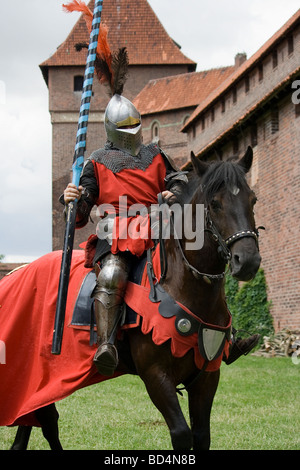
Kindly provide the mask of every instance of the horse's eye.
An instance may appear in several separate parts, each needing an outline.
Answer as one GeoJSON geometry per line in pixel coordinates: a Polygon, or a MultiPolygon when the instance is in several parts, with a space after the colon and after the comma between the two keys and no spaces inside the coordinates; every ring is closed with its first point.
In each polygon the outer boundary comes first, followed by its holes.
{"type": "Polygon", "coordinates": [[[216,212],[216,211],[220,210],[222,206],[221,206],[220,202],[214,199],[213,199],[210,204],[212,209],[216,212]]]}

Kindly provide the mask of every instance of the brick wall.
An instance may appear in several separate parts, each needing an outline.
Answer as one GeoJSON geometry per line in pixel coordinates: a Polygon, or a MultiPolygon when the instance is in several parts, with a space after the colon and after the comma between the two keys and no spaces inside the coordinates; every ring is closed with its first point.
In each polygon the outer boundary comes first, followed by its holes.
{"type": "Polygon", "coordinates": [[[300,49],[300,27],[296,26],[293,32],[293,49],[289,49],[290,33],[279,38],[267,55],[260,57],[235,83],[228,86],[193,122],[188,132],[188,150],[192,149],[204,158],[210,160],[218,156],[225,159],[231,156],[241,157],[248,145],[252,145],[254,152],[254,161],[249,177],[249,184],[256,192],[258,200],[255,210],[256,224],[266,226],[266,231],[261,231],[260,247],[268,288],[268,298],[272,301],[271,310],[276,331],[285,327],[300,328],[300,255],[299,232],[300,207],[300,117],[295,105],[292,101],[292,84],[295,79],[299,79],[300,49]],[[212,108],[214,113],[212,120],[212,108]]]}
{"type": "Polygon", "coordinates": [[[224,94],[209,105],[193,124],[193,128],[188,131],[188,148],[198,154],[208,145],[215,140],[216,136],[220,136],[232,126],[246,113],[261,100],[299,66],[300,60],[300,28],[299,26],[293,31],[294,49],[292,53],[288,53],[288,39],[284,38],[272,51],[258,62],[232,86],[229,87],[224,94]],[[273,65],[273,53],[277,50],[277,66],[273,65]],[[261,79],[260,72],[261,68],[263,71],[263,76],[261,79]],[[246,85],[246,79],[248,82],[248,92],[246,85]]]}
{"type": "MultiPolygon", "coordinates": [[[[49,67],[48,83],[49,93],[49,112],[56,111],[62,112],[79,111],[81,96],[81,92],[74,92],[74,77],[80,75],[84,75],[84,67],[59,66],[59,67],[49,67]]],[[[132,100],[150,80],[188,72],[188,67],[185,65],[146,66],[130,66],[128,76],[123,95],[132,100]]],[[[93,98],[91,102],[91,111],[104,111],[109,99],[106,86],[101,85],[96,78],[93,83],[93,98]]]]}
{"type": "MultiPolygon", "coordinates": [[[[260,250],[262,258],[262,267],[265,272],[268,289],[268,297],[271,302],[271,313],[274,319],[274,326],[276,330],[286,327],[293,328],[300,328],[300,274],[299,270],[300,262],[299,230],[300,210],[300,117],[296,117],[295,106],[291,100],[291,93],[277,102],[279,127],[276,132],[272,131],[270,124],[272,109],[262,111],[257,122],[257,144],[253,148],[254,158],[252,168],[248,176],[248,182],[258,197],[258,201],[255,207],[255,217],[257,226],[262,225],[267,229],[260,231],[260,250]]],[[[237,155],[241,157],[247,146],[251,145],[252,125],[243,128],[243,133],[237,134],[220,149],[223,159],[233,155],[233,147],[238,145],[239,150],[237,155]]]]}
{"type": "Polygon", "coordinates": [[[143,131],[143,140],[146,145],[153,141],[158,141],[160,146],[174,161],[180,167],[188,161],[189,157],[187,147],[187,136],[180,131],[187,117],[191,115],[194,109],[195,108],[185,108],[181,110],[174,110],[167,112],[159,113],[142,117],[143,131]],[[157,139],[154,137],[157,132],[157,139]]]}
{"type": "Polygon", "coordinates": [[[269,290],[269,298],[272,302],[271,310],[274,320],[275,329],[286,327],[300,327],[300,256],[299,233],[300,209],[300,119],[295,116],[295,106],[291,101],[291,94],[278,103],[279,117],[279,130],[273,134],[267,131],[269,117],[267,113],[263,115],[259,123],[258,144],[255,150],[255,164],[251,175],[258,198],[256,213],[257,224],[265,225],[266,231],[261,233],[261,243],[262,265],[265,270],[266,278],[269,290]]]}

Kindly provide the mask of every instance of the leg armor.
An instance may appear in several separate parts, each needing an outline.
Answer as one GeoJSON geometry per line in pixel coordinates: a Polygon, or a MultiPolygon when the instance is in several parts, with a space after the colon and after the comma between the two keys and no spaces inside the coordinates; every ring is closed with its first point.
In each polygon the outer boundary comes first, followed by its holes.
{"type": "Polygon", "coordinates": [[[118,327],[122,313],[123,300],[127,283],[129,267],[125,257],[126,256],[109,254],[103,259],[101,271],[96,265],[97,284],[93,294],[95,301],[95,313],[97,328],[98,343],[99,347],[94,357],[94,362],[99,372],[103,375],[113,375],[115,369],[118,363],[118,355],[117,350],[114,344],[118,327]]]}
{"type": "MultiPolygon", "coordinates": [[[[236,337],[237,332],[242,334],[243,330],[235,330],[233,327],[233,333],[232,344],[230,348],[228,358],[223,359],[226,364],[229,365],[239,358],[239,357],[243,355],[247,355],[258,343],[260,338],[260,334],[256,334],[246,337],[248,338],[236,337]]],[[[248,334],[247,332],[244,333],[248,334]]]]}

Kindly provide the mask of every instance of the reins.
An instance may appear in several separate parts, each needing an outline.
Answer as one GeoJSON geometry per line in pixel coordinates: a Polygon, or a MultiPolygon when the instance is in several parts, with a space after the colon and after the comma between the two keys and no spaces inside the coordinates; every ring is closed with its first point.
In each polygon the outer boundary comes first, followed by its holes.
{"type": "MultiPolygon", "coordinates": [[[[180,241],[176,235],[174,238],[176,242],[176,244],[180,252],[182,258],[187,268],[191,271],[195,278],[200,279],[198,278],[202,278],[206,283],[210,284],[214,281],[218,281],[223,279],[225,275],[225,271],[219,274],[213,274],[205,273],[201,272],[196,268],[188,261],[186,257],[180,241]]],[[[171,219],[174,231],[175,231],[174,222],[172,216],[171,219]]]]}
{"type": "MultiPolygon", "coordinates": [[[[219,274],[213,274],[205,273],[201,272],[190,263],[186,257],[183,249],[179,239],[176,233],[174,222],[174,216],[171,211],[170,221],[174,235],[174,239],[179,250],[182,258],[186,266],[193,274],[197,279],[202,278],[205,282],[209,284],[213,281],[217,281],[223,279],[225,275],[225,271],[219,274]]],[[[162,212],[160,209],[159,214],[159,244],[160,254],[161,276],[161,281],[165,280],[167,272],[168,267],[166,250],[164,240],[162,236],[162,212]]],[[[231,256],[230,250],[226,246],[223,241],[218,231],[211,221],[211,227],[204,230],[207,231],[212,232],[214,239],[216,240],[226,253],[229,260],[231,256]]],[[[161,192],[158,196],[158,204],[161,209],[164,202],[161,192]]],[[[148,258],[148,266],[150,261],[148,258]]]]}
{"type": "MultiPolygon", "coordinates": [[[[168,265],[167,262],[167,256],[165,246],[165,244],[163,240],[162,231],[163,227],[162,216],[162,212],[163,211],[159,210],[159,241],[160,255],[161,275],[161,280],[164,280],[166,276],[167,272],[168,265]]],[[[161,193],[159,193],[158,196],[158,203],[160,209],[164,203],[164,200],[161,193]]]]}

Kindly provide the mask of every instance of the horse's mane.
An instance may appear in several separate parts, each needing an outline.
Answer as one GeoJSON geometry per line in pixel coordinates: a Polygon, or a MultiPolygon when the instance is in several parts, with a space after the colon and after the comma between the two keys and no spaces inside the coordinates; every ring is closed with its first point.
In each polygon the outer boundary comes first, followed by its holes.
{"type": "Polygon", "coordinates": [[[204,195],[207,202],[211,201],[215,194],[220,191],[223,187],[228,190],[232,191],[235,187],[236,188],[242,189],[247,187],[247,183],[244,170],[241,166],[236,163],[230,161],[218,162],[220,161],[211,164],[209,168],[202,178],[201,184],[204,195]]]}
{"type": "Polygon", "coordinates": [[[210,163],[207,170],[202,177],[198,176],[195,171],[191,171],[188,175],[188,183],[183,193],[179,198],[179,204],[185,204],[190,202],[196,192],[201,191],[203,198],[206,203],[209,203],[217,192],[218,192],[223,188],[233,191],[234,188],[244,189],[248,186],[243,168],[237,163],[230,161],[219,161],[210,163]]]}

